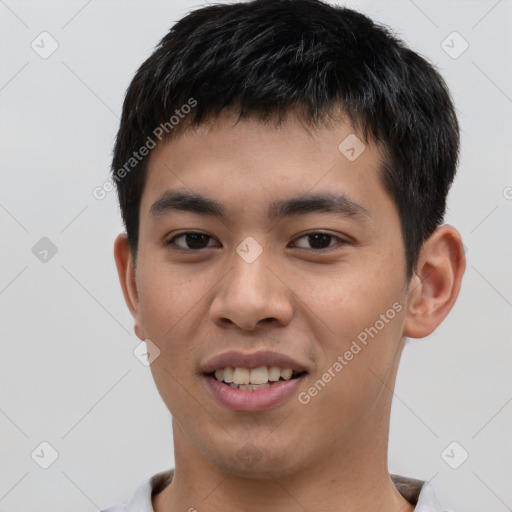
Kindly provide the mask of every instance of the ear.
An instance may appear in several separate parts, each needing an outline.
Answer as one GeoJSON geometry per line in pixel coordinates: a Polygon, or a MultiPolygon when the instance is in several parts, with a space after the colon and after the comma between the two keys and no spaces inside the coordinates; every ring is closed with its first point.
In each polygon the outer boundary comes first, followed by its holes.
{"type": "Polygon", "coordinates": [[[404,326],[404,335],[413,338],[422,338],[432,333],[440,324],[452,308],[458,296],[466,264],[465,252],[460,233],[450,225],[442,225],[436,229],[429,239],[424,243],[420,252],[415,274],[409,284],[409,292],[407,302],[407,314],[404,326]]]}
{"type": "Polygon", "coordinates": [[[119,278],[125,301],[134,319],[134,330],[136,335],[143,341],[147,338],[141,323],[139,303],[135,274],[135,270],[128,241],[127,235],[125,233],[118,235],[114,243],[114,256],[119,278]]]}

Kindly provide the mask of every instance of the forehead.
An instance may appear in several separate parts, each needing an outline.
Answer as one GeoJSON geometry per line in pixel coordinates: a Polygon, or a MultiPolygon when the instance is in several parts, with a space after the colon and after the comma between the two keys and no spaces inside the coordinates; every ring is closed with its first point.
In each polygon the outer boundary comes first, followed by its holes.
{"type": "Polygon", "coordinates": [[[226,113],[209,122],[184,132],[156,147],[149,157],[145,188],[141,203],[141,217],[149,214],[153,205],[166,191],[180,189],[211,198],[226,206],[227,214],[238,214],[259,208],[267,214],[275,209],[276,199],[314,194],[339,193],[371,214],[375,204],[388,198],[380,179],[382,153],[375,144],[364,142],[349,122],[339,121],[331,125],[307,129],[297,118],[289,116],[282,124],[265,123],[253,118],[238,119],[238,115],[226,113]]]}

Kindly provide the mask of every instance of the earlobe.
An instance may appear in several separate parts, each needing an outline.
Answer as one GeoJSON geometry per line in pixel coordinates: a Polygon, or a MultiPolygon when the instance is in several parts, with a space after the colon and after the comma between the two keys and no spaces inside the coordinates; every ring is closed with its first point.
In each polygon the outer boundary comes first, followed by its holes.
{"type": "Polygon", "coordinates": [[[437,228],[428,240],[423,244],[418,261],[416,272],[410,282],[407,303],[407,314],[404,325],[404,335],[413,338],[422,338],[432,333],[444,319],[452,308],[458,296],[466,264],[465,259],[464,246],[459,232],[451,226],[444,225],[437,228]]]}
{"type": "Polygon", "coordinates": [[[123,233],[117,236],[114,245],[114,256],[118,274],[124,298],[127,305],[134,319],[134,330],[136,335],[142,340],[147,339],[142,325],[140,315],[139,301],[134,268],[127,236],[123,233]]]}

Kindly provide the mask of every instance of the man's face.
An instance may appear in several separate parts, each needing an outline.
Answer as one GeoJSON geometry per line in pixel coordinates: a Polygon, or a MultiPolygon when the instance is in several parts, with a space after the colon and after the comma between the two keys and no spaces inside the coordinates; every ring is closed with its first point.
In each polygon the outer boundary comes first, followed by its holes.
{"type": "Polygon", "coordinates": [[[357,458],[387,437],[389,402],[404,338],[403,332],[407,295],[404,252],[398,212],[379,179],[381,153],[370,143],[354,161],[353,138],[338,147],[355,130],[347,123],[308,132],[292,117],[278,128],[250,119],[235,123],[236,118],[226,114],[212,122],[156,148],[151,155],[140,211],[140,230],[136,276],[137,294],[136,335],[157,345],[161,353],[151,366],[156,385],[174,420],[174,434],[180,446],[176,448],[225,470],[250,475],[283,475],[327,460],[334,454],[357,458]],[[236,389],[212,375],[215,369],[219,379],[264,381],[254,389],[236,389]],[[176,196],[193,194],[216,202],[224,215],[215,214],[198,201],[176,196]],[[319,196],[338,199],[330,210],[319,196]]]}

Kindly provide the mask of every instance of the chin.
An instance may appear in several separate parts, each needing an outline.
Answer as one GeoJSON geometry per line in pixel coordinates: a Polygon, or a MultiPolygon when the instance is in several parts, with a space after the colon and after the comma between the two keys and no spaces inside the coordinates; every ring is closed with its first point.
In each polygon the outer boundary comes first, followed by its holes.
{"type": "Polygon", "coordinates": [[[277,450],[275,446],[264,445],[264,441],[259,445],[249,442],[233,452],[214,453],[210,458],[211,462],[221,470],[243,478],[262,480],[274,479],[286,477],[296,473],[301,466],[301,462],[291,455],[297,454],[297,450],[290,446],[287,449],[277,450]]]}

